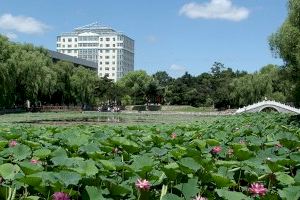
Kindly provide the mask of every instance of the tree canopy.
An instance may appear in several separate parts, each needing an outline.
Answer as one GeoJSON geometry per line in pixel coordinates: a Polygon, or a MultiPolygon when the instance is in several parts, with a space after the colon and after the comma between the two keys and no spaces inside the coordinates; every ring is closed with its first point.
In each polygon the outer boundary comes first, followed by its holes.
{"type": "Polygon", "coordinates": [[[271,49],[275,55],[281,57],[285,62],[286,71],[285,74],[288,75],[288,78],[294,80],[296,84],[293,91],[294,95],[294,102],[298,105],[300,105],[300,0],[288,0],[288,15],[286,19],[277,32],[271,35],[269,41],[271,49]]]}
{"type": "MultiPolygon", "coordinates": [[[[293,83],[298,79],[292,72],[298,70],[298,51],[292,48],[290,54],[282,48],[288,48],[285,44],[286,36],[281,34],[282,28],[269,39],[273,49],[277,49],[279,55],[286,59],[287,66],[282,68],[275,65],[264,66],[260,71],[252,73],[232,69],[219,62],[212,63],[211,71],[194,76],[187,72],[178,78],[171,78],[166,71],[159,71],[151,76],[142,70],[130,72],[115,83],[107,77],[99,78],[95,72],[80,66],[76,67],[71,63],[59,61],[54,63],[45,49],[27,44],[18,44],[10,42],[6,37],[0,35],[0,107],[23,106],[27,99],[33,104],[40,103],[44,105],[84,105],[99,106],[105,104],[131,105],[152,104],[188,105],[195,106],[213,106],[220,109],[235,108],[251,104],[264,99],[265,97],[283,102],[290,102],[294,100],[293,92],[297,91],[297,84],[293,83]],[[295,79],[285,78],[294,75],[295,79]]],[[[287,23],[294,24],[295,16],[291,18],[287,23]]],[[[293,10],[297,3],[289,5],[293,10]]],[[[293,48],[298,49],[298,42],[293,48]]]]}

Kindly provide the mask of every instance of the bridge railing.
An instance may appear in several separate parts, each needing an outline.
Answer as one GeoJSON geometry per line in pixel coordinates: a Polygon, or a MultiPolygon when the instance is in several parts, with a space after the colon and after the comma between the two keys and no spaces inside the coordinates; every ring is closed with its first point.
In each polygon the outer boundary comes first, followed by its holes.
{"type": "Polygon", "coordinates": [[[294,108],[296,107],[291,107],[291,106],[274,101],[268,100],[264,100],[266,101],[258,102],[257,103],[241,108],[239,108],[236,112],[236,113],[240,113],[248,111],[254,109],[264,106],[273,106],[284,109],[297,113],[299,113],[300,115],[300,109],[294,108]]]}

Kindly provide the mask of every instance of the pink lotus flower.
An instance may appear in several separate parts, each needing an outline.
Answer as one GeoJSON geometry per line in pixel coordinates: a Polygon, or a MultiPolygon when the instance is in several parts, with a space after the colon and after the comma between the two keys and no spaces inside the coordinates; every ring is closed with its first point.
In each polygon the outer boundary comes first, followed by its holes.
{"type": "Polygon", "coordinates": [[[202,197],[200,195],[196,196],[193,200],[209,200],[207,198],[203,197],[202,197]]]}
{"type": "Polygon", "coordinates": [[[249,192],[252,193],[253,196],[258,196],[256,195],[263,196],[266,194],[267,190],[264,186],[263,184],[257,183],[253,183],[249,189],[249,192]]]}
{"type": "Polygon", "coordinates": [[[31,159],[30,163],[31,162],[33,164],[38,164],[39,162],[39,160],[35,159],[31,159]]]}
{"type": "Polygon", "coordinates": [[[9,146],[12,147],[16,146],[18,144],[16,140],[13,140],[9,142],[9,146]]]}
{"type": "Polygon", "coordinates": [[[172,133],[171,136],[172,139],[176,139],[177,136],[176,133],[172,133]]]}
{"type": "Polygon", "coordinates": [[[63,192],[55,192],[52,197],[53,197],[53,200],[70,200],[70,199],[69,195],[63,192]]]}
{"type": "Polygon", "coordinates": [[[149,180],[148,182],[145,178],[144,180],[142,179],[138,179],[135,184],[136,187],[141,190],[149,190],[151,185],[150,186],[149,180]]]}
{"type": "Polygon", "coordinates": [[[221,152],[222,150],[221,146],[217,146],[213,147],[214,148],[210,151],[214,154],[217,154],[221,152]]]}

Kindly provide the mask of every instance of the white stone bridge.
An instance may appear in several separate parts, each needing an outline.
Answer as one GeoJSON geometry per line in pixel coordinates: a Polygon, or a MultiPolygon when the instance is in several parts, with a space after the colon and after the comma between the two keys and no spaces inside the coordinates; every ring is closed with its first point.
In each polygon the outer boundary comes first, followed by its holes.
{"type": "Polygon", "coordinates": [[[274,101],[265,100],[265,101],[260,102],[241,108],[239,108],[235,113],[237,114],[247,112],[260,112],[265,109],[268,108],[270,108],[274,109],[279,112],[285,113],[289,113],[300,114],[300,109],[299,109],[274,101]]]}

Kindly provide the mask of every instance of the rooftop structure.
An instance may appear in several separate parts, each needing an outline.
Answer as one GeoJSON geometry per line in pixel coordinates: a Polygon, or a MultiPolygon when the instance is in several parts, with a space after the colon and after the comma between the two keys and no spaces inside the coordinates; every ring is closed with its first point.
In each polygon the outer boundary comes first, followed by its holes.
{"type": "Polygon", "coordinates": [[[49,50],[48,51],[48,52],[51,58],[55,61],[65,61],[73,63],[76,66],[82,66],[89,69],[97,71],[98,67],[97,63],[83,59],[78,58],[64,54],[55,51],[49,50]]]}

